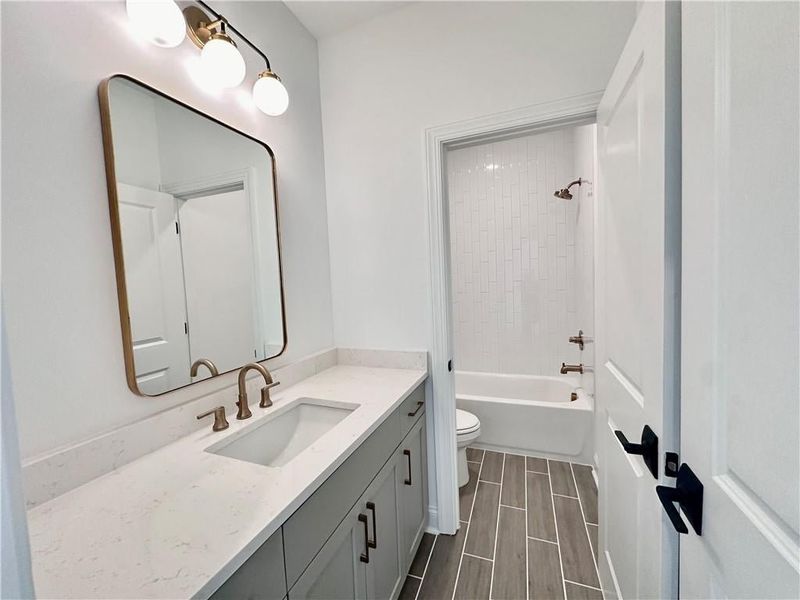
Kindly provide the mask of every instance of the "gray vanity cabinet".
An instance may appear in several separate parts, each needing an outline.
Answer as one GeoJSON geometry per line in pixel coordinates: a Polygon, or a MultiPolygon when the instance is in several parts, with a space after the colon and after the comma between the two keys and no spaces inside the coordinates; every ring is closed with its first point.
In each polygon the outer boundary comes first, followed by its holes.
{"type": "Polygon", "coordinates": [[[385,599],[396,598],[404,581],[405,571],[402,561],[403,556],[400,517],[402,512],[400,508],[401,465],[396,452],[380,471],[345,519],[334,532],[300,577],[289,593],[291,600],[362,599],[385,599]]]}
{"type": "Polygon", "coordinates": [[[282,530],[278,529],[263,545],[211,596],[211,600],[281,600],[286,597],[287,587],[285,575],[283,556],[283,541],[282,530]]]}
{"type": "Polygon", "coordinates": [[[319,600],[342,599],[367,600],[367,575],[362,556],[365,552],[366,529],[368,524],[362,505],[356,504],[336,529],[291,589],[289,597],[293,600],[319,600]]]}
{"type": "Polygon", "coordinates": [[[400,487],[402,483],[400,476],[400,466],[396,453],[385,465],[362,497],[361,502],[367,516],[370,534],[370,546],[369,561],[366,565],[368,599],[382,599],[395,598],[404,580],[405,573],[402,562],[400,487]]]}
{"type": "Polygon", "coordinates": [[[427,458],[425,417],[418,420],[401,444],[398,450],[401,480],[400,492],[401,558],[402,567],[404,572],[409,569],[424,532],[427,513],[427,458]]]}
{"type": "Polygon", "coordinates": [[[288,600],[322,600],[341,599],[364,600],[396,600],[423,533],[427,512],[427,464],[426,451],[424,385],[420,385],[400,405],[295,512],[269,540],[212,596],[213,600],[232,599],[282,600],[288,591],[288,600]]]}

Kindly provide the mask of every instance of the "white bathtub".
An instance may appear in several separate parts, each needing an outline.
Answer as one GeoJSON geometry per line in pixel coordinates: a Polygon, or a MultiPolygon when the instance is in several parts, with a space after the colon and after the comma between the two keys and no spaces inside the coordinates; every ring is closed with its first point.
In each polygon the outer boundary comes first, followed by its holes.
{"type": "Polygon", "coordinates": [[[499,374],[474,372],[456,372],[455,381],[457,406],[476,415],[481,423],[481,435],[474,446],[517,453],[557,458],[590,464],[592,460],[592,445],[593,399],[578,386],[578,380],[571,377],[559,377],[499,374]],[[577,393],[577,401],[569,400],[573,392],[577,393]]]}

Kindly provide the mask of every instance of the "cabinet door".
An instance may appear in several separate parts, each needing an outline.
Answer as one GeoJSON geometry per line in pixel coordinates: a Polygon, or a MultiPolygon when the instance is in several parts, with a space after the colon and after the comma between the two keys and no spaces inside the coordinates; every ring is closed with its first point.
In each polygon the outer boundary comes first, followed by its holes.
{"type": "Polygon", "coordinates": [[[397,451],[400,468],[400,515],[402,551],[402,567],[405,572],[410,566],[425,528],[427,509],[427,475],[426,436],[425,420],[424,415],[417,422],[403,441],[397,451]]]}
{"type": "Polygon", "coordinates": [[[362,558],[362,553],[366,559],[367,545],[367,514],[362,503],[358,502],[350,511],[305,570],[289,592],[289,600],[365,600],[367,596],[366,591],[366,564],[362,558]]]}
{"type": "Polygon", "coordinates": [[[360,502],[361,510],[367,514],[369,519],[370,545],[370,557],[367,566],[367,593],[370,600],[384,600],[397,598],[405,575],[401,563],[401,540],[398,514],[400,478],[400,464],[395,453],[382,469],[364,494],[360,502]]]}
{"type": "Polygon", "coordinates": [[[211,600],[283,600],[286,595],[286,583],[284,565],[282,530],[278,530],[211,596],[211,600]]]}

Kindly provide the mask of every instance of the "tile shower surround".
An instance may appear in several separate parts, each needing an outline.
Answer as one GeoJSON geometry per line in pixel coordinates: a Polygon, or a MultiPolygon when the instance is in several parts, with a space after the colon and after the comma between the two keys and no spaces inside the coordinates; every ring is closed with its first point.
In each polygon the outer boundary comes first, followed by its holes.
{"type": "Polygon", "coordinates": [[[576,273],[576,238],[579,189],[574,186],[575,199],[568,201],[555,198],[552,193],[583,174],[575,172],[574,129],[570,128],[451,150],[447,155],[455,350],[460,370],[545,375],[557,374],[561,362],[578,359],[577,351],[566,340],[579,329],[576,295],[579,289],[576,273]]]}

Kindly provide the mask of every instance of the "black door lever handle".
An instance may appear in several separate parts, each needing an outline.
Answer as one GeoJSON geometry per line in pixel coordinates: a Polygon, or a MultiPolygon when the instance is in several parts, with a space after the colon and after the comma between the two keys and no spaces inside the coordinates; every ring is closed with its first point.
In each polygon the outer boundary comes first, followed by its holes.
{"type": "Polygon", "coordinates": [[[644,452],[644,448],[642,444],[633,443],[629,441],[621,430],[615,430],[615,434],[618,439],[626,453],[631,454],[638,455],[642,455],[644,452]]]}
{"type": "Polygon", "coordinates": [[[680,467],[677,474],[676,487],[656,486],[657,495],[674,528],[681,534],[687,534],[688,530],[675,503],[679,505],[697,535],[701,535],[702,527],[703,485],[696,476],[688,465],[684,463],[680,467]]]}
{"type": "Polygon", "coordinates": [[[673,526],[680,534],[688,534],[688,529],[675,505],[679,500],[679,494],[677,489],[671,487],[658,485],[656,488],[657,496],[673,526]]]}
{"type": "Polygon", "coordinates": [[[615,430],[615,434],[623,449],[626,453],[634,455],[641,455],[646,465],[654,478],[658,479],[658,437],[652,429],[646,424],[642,430],[641,439],[641,443],[633,443],[629,441],[621,430],[615,430]]]}

